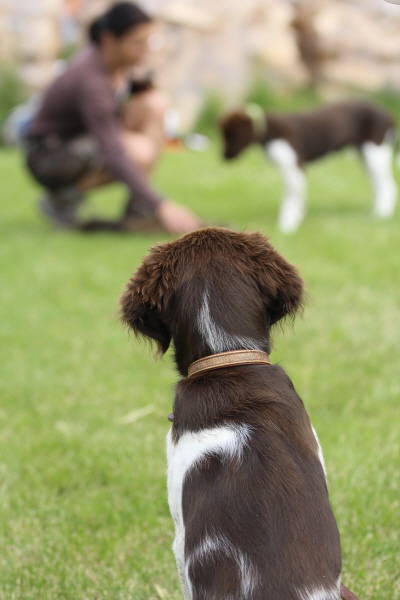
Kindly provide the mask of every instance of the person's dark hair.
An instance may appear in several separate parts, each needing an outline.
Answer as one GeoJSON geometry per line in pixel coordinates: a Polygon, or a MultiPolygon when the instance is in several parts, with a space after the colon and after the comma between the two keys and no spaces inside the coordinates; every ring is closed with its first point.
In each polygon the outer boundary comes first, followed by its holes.
{"type": "Polygon", "coordinates": [[[152,18],[136,5],[130,2],[121,2],[114,5],[105,13],[93,21],[88,30],[89,39],[96,44],[99,44],[101,35],[105,31],[111,32],[116,38],[123,36],[127,31],[136,26],[152,22],[152,18]]]}

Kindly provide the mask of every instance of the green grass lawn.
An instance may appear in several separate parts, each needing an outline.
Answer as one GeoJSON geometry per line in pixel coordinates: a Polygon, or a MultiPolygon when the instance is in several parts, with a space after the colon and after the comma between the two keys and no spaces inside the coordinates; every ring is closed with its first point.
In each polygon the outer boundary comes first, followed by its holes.
{"type": "MultiPolygon", "coordinates": [[[[0,436],[1,507],[0,600],[176,600],[182,598],[172,552],[173,526],[167,507],[164,444],[176,376],[170,355],[155,364],[150,347],[135,342],[117,321],[118,298],[129,277],[151,245],[160,240],[154,236],[85,235],[52,231],[36,211],[37,188],[24,173],[16,151],[0,152],[1,209],[0,232],[1,379],[0,436]]],[[[341,533],[343,552],[343,581],[363,600],[399,600],[399,486],[400,205],[393,221],[375,223],[370,216],[370,187],[356,156],[344,153],[309,168],[309,215],[298,233],[287,238],[276,230],[276,220],[281,187],[277,172],[254,149],[230,165],[219,160],[217,143],[204,153],[186,151],[165,155],[157,171],[156,186],[172,198],[191,207],[208,222],[240,229],[261,229],[287,258],[297,264],[306,282],[308,298],[304,317],[283,332],[277,330],[272,361],[281,363],[292,378],[318,432],[326,460],[331,498],[341,533]]],[[[124,197],[123,189],[116,187],[93,195],[85,213],[118,214],[124,197]]]]}

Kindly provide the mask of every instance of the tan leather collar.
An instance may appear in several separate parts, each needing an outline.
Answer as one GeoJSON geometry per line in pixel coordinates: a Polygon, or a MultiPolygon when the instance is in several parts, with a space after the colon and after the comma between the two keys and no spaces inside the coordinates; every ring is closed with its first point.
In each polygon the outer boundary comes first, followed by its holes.
{"type": "Polygon", "coordinates": [[[269,358],[268,354],[262,351],[252,350],[240,350],[234,351],[224,352],[204,357],[192,363],[188,369],[188,377],[203,371],[206,371],[235,365],[262,364],[270,364],[269,358]]]}

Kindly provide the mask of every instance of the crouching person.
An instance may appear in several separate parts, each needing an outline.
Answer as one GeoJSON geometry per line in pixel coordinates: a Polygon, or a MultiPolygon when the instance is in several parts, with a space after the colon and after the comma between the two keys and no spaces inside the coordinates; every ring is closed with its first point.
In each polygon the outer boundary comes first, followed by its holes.
{"type": "Polygon", "coordinates": [[[88,230],[105,229],[120,231],[142,231],[163,230],[175,234],[185,233],[200,226],[200,220],[187,209],[163,197],[152,188],[149,178],[163,148],[166,101],[159,91],[154,88],[150,79],[132,80],[129,70],[142,64],[147,53],[149,38],[155,28],[152,19],[137,6],[129,2],[120,2],[94,21],[89,30],[90,43],[74,57],[66,69],[45,92],[39,107],[27,130],[24,143],[27,166],[33,176],[46,190],[38,208],[56,227],[88,230]],[[78,218],[78,207],[87,191],[119,180],[126,185],[129,193],[123,214],[117,221],[93,220],[81,224],[78,218]]]}

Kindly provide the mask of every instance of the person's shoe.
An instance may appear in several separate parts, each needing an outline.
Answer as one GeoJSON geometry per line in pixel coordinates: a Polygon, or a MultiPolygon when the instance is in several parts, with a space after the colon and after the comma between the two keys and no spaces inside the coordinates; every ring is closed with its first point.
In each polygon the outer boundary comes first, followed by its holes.
{"type": "Polygon", "coordinates": [[[136,215],[126,215],[121,222],[121,231],[137,233],[150,234],[159,234],[166,233],[166,230],[160,222],[156,217],[136,215]]]}
{"type": "Polygon", "coordinates": [[[83,199],[82,195],[77,188],[71,186],[60,190],[50,192],[40,200],[38,206],[40,211],[52,224],[56,229],[74,229],[78,227],[79,223],[77,215],[78,207],[83,199]]]}
{"type": "Polygon", "coordinates": [[[161,224],[155,217],[151,217],[136,215],[126,215],[120,219],[114,221],[95,218],[90,219],[80,224],[79,229],[85,232],[99,232],[103,231],[123,233],[155,234],[166,233],[166,231],[161,224]]]}
{"type": "Polygon", "coordinates": [[[122,220],[109,220],[96,218],[92,218],[79,224],[79,230],[86,233],[105,232],[122,232],[122,220]]]}
{"type": "Polygon", "coordinates": [[[152,215],[146,215],[136,208],[128,205],[125,210],[125,212],[120,221],[121,231],[127,232],[149,234],[159,234],[166,233],[166,229],[156,217],[152,215]]]}

